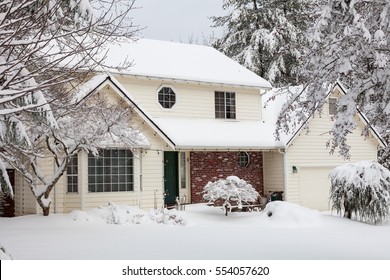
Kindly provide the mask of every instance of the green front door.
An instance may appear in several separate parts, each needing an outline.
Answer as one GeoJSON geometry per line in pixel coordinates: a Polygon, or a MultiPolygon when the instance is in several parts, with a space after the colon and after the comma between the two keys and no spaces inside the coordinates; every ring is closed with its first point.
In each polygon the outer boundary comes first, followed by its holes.
{"type": "Polygon", "coordinates": [[[164,182],[165,200],[165,204],[169,205],[170,204],[174,204],[177,196],[178,196],[178,153],[176,152],[164,152],[164,182]]]}

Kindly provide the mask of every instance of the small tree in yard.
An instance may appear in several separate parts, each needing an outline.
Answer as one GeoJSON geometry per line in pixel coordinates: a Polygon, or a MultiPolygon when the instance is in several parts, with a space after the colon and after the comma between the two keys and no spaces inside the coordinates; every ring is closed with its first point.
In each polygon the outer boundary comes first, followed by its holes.
{"type": "Polygon", "coordinates": [[[351,163],[345,164],[334,169],[330,174],[331,184],[330,201],[332,205],[332,209],[340,213],[344,210],[344,217],[351,219],[353,213],[358,220],[369,223],[374,224],[384,221],[390,216],[390,171],[375,161],[361,161],[356,163],[351,163]]]}
{"type": "MultiPolygon", "coordinates": [[[[44,215],[48,215],[50,204],[49,194],[65,170],[70,158],[82,149],[93,151],[97,144],[102,142],[102,136],[109,134],[116,140],[124,137],[124,133],[119,131],[124,127],[123,123],[127,123],[131,113],[123,109],[115,110],[104,100],[94,107],[73,102],[72,96],[78,90],[78,86],[90,78],[98,70],[104,68],[104,60],[107,44],[118,42],[124,38],[132,39],[137,31],[129,17],[133,7],[134,0],[9,0],[0,2],[0,178],[0,190],[12,197],[12,187],[6,171],[6,166],[10,166],[23,176],[43,210],[44,215]],[[44,159],[48,152],[54,157],[56,173],[48,178],[39,168],[38,161],[44,159]],[[76,131],[89,132],[83,134],[76,131]]],[[[118,69],[129,67],[129,63],[125,58],[122,65],[117,65],[118,69]]],[[[127,133],[132,134],[133,130],[129,129],[127,133]]]]}
{"type": "Polygon", "coordinates": [[[213,203],[218,200],[223,200],[223,207],[228,207],[232,205],[232,203],[237,205],[239,209],[242,209],[242,204],[255,202],[259,195],[259,194],[252,186],[252,185],[241,179],[235,176],[230,176],[225,179],[220,179],[214,182],[210,182],[204,187],[203,194],[203,199],[208,201],[209,203],[213,203]]]}

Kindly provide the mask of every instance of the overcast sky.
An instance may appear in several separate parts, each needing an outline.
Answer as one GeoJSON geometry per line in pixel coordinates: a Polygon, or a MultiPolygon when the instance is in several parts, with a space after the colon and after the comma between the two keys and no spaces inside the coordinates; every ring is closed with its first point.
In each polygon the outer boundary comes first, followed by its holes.
{"type": "Polygon", "coordinates": [[[146,28],[142,32],[142,37],[146,38],[182,42],[187,42],[192,38],[202,43],[204,38],[208,39],[214,31],[216,38],[222,35],[222,29],[212,28],[212,21],[208,18],[211,16],[219,16],[226,13],[222,8],[223,0],[136,0],[135,6],[141,8],[133,11],[133,20],[135,24],[146,28]]]}

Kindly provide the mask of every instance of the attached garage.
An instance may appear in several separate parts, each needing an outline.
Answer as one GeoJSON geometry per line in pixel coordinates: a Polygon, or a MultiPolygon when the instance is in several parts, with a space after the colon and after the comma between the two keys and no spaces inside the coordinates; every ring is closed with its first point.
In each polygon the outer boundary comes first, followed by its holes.
{"type": "MultiPolygon", "coordinates": [[[[282,168],[283,172],[284,200],[301,205],[305,207],[322,211],[330,210],[331,206],[329,203],[330,189],[331,185],[328,175],[334,168],[347,162],[355,162],[363,160],[377,160],[377,153],[378,149],[387,145],[373,127],[370,127],[364,115],[359,112],[355,115],[355,120],[357,125],[356,129],[347,135],[347,142],[350,147],[348,158],[342,158],[337,147],[332,153],[329,147],[332,136],[332,131],[334,124],[334,117],[332,109],[334,102],[330,102],[327,98],[337,99],[345,94],[343,88],[337,83],[335,87],[328,95],[321,112],[316,112],[307,118],[305,123],[294,132],[287,137],[286,148],[278,151],[281,155],[277,158],[275,155],[266,157],[265,169],[270,175],[265,175],[265,185],[273,187],[271,183],[272,177],[271,175],[275,173],[271,169],[282,168]],[[371,128],[367,136],[363,132],[367,126],[371,128]]],[[[279,180],[277,185],[281,185],[279,180]]]]}
{"type": "Polygon", "coordinates": [[[330,180],[328,176],[332,168],[328,167],[304,167],[299,169],[299,185],[300,201],[300,205],[313,209],[322,210],[326,210],[330,209],[329,200],[328,202],[330,187],[330,180]]]}

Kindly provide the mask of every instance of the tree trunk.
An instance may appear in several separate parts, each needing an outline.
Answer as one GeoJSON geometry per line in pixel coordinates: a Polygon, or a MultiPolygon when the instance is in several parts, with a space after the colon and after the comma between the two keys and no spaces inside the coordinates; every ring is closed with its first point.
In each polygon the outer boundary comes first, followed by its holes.
{"type": "Polygon", "coordinates": [[[36,199],[43,212],[43,216],[49,216],[50,212],[50,204],[52,203],[50,203],[47,205],[45,205],[42,201],[42,196],[38,197],[36,199]]]}
{"type": "Polygon", "coordinates": [[[42,207],[43,212],[43,216],[48,216],[50,212],[50,207],[42,207]]]}
{"type": "Polygon", "coordinates": [[[344,202],[344,217],[350,219],[351,219],[352,215],[352,213],[351,209],[350,204],[345,201],[344,202]]]}
{"type": "Polygon", "coordinates": [[[344,213],[344,217],[350,219],[351,219],[351,212],[346,210],[344,213]]]}

